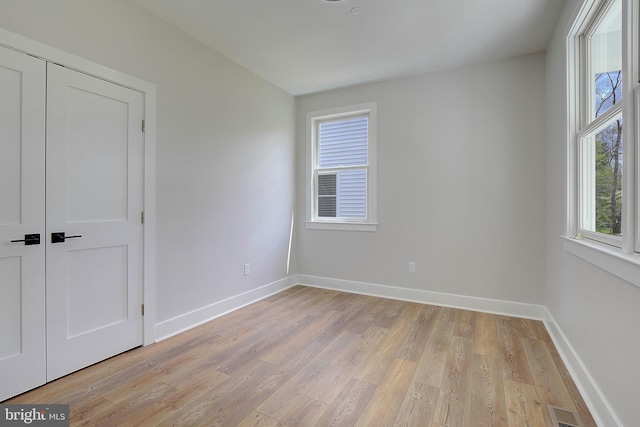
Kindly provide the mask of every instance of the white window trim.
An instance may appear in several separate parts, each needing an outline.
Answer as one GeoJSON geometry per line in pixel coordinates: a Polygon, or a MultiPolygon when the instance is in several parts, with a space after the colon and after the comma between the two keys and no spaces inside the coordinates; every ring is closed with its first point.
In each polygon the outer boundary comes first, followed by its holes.
{"type": "Polygon", "coordinates": [[[640,287],[640,254],[636,253],[632,254],[625,254],[619,249],[615,247],[606,245],[592,240],[562,236],[564,243],[564,249],[570,253],[598,267],[639,287],[640,287]]]}
{"type": "Polygon", "coordinates": [[[377,106],[375,102],[342,107],[307,113],[306,118],[306,139],[307,143],[306,162],[306,229],[338,230],[347,231],[377,231],[377,106]],[[369,120],[367,182],[367,215],[365,219],[348,219],[314,218],[314,161],[316,141],[316,123],[328,119],[357,115],[360,114],[369,114],[369,120]]]}
{"type": "MultiPolygon", "coordinates": [[[[577,179],[579,191],[578,198],[578,204],[583,206],[588,203],[592,205],[594,203],[590,197],[585,197],[585,194],[591,194],[595,193],[595,179],[594,175],[595,163],[595,158],[593,150],[593,144],[595,144],[595,135],[608,126],[611,125],[613,120],[618,116],[622,116],[621,107],[616,108],[612,107],[593,121],[581,131],[577,132],[577,144],[578,168],[577,179]],[[591,147],[586,149],[587,142],[583,141],[584,138],[589,138],[591,147]],[[585,190],[588,185],[589,189],[585,190]]],[[[595,210],[594,206],[590,209],[579,210],[580,217],[577,222],[577,233],[589,239],[617,247],[622,247],[622,239],[617,236],[612,236],[588,230],[580,226],[587,222],[586,217],[595,222],[595,220],[592,216],[595,210]],[[589,211],[589,215],[585,211],[589,211]]]]}
{"type": "MultiPolygon", "coordinates": [[[[635,125],[634,144],[628,144],[632,146],[626,155],[631,159],[630,166],[635,172],[635,174],[629,173],[627,179],[622,184],[630,187],[630,194],[635,188],[635,205],[631,202],[627,203],[623,208],[623,214],[631,218],[631,227],[635,226],[635,243],[630,237],[626,253],[633,253],[634,251],[640,256],[640,70],[635,69],[634,76],[637,76],[639,85],[634,88],[634,101],[629,108],[635,108],[635,112],[633,115],[633,120],[628,120],[635,125]]],[[[639,41],[640,34],[637,27],[633,38],[639,41]]],[[[633,47],[640,57],[640,42],[633,47]]],[[[635,8],[633,13],[637,14],[640,13],[640,8],[635,8]]],[[[634,5],[639,5],[635,1],[634,5]]],[[[640,18],[638,22],[640,26],[640,18]]],[[[630,226],[625,223],[623,225],[630,226]]]]}
{"type": "Polygon", "coordinates": [[[622,103],[623,121],[623,135],[627,135],[625,140],[624,153],[625,170],[632,173],[623,173],[623,239],[608,242],[598,241],[578,235],[579,225],[579,205],[580,189],[578,185],[580,171],[579,154],[579,139],[587,130],[580,132],[582,111],[576,96],[581,89],[579,85],[584,77],[579,74],[581,70],[580,61],[584,54],[578,41],[584,27],[584,23],[591,20],[603,3],[587,0],[574,16],[574,23],[569,30],[566,37],[567,59],[567,165],[566,186],[567,196],[565,233],[562,237],[566,251],[606,271],[640,287],[640,183],[640,134],[640,76],[637,58],[640,56],[639,21],[634,22],[640,11],[639,0],[622,0],[623,16],[623,69],[628,71],[622,75],[624,92],[622,103]],[[617,247],[607,243],[617,243],[617,247]]]}

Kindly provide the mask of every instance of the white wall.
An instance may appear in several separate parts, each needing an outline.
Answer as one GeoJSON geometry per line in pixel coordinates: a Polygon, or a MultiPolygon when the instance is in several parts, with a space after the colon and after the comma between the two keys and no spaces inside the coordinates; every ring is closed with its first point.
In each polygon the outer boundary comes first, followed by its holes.
{"type": "Polygon", "coordinates": [[[545,181],[544,144],[544,54],[525,56],[305,96],[298,98],[298,217],[305,218],[305,114],[311,111],[375,101],[378,108],[378,211],[378,232],[358,232],[307,230],[301,222],[299,226],[299,274],[530,304],[542,304],[544,300],[544,187],[545,181]],[[410,260],[418,265],[415,275],[407,272],[410,260]]]}
{"type": "Polygon", "coordinates": [[[32,0],[26,1],[0,0],[0,27],[150,82],[157,86],[157,322],[166,321],[282,279],[295,272],[295,258],[287,272],[290,221],[294,206],[295,171],[294,160],[295,98],[128,2],[120,0],[32,0]],[[243,277],[243,263],[251,263],[251,275],[243,277]]]}
{"type": "Polygon", "coordinates": [[[640,387],[640,289],[564,251],[561,237],[566,219],[565,207],[566,203],[565,181],[566,175],[566,141],[565,124],[568,120],[566,116],[565,39],[571,18],[580,1],[573,0],[567,2],[565,9],[547,52],[546,82],[547,160],[546,211],[546,282],[545,305],[555,321],[557,327],[582,363],[587,376],[591,375],[593,383],[585,376],[583,383],[591,395],[586,397],[594,403],[601,414],[604,427],[614,425],[618,422],[625,426],[639,425],[640,413],[638,398],[640,387]],[[601,397],[609,403],[612,414],[602,401],[601,397]]]}

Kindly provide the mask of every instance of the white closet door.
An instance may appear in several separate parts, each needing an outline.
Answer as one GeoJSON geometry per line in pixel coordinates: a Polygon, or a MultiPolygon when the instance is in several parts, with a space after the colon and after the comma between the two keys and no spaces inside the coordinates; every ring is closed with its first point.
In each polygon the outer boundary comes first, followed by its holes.
{"type": "Polygon", "coordinates": [[[46,379],[45,334],[45,244],[30,244],[36,242],[10,242],[14,240],[25,240],[25,235],[38,235],[44,240],[44,220],[45,216],[44,179],[45,64],[37,59],[0,47],[0,401],[44,383],[46,379]]]}
{"type": "Polygon", "coordinates": [[[142,232],[141,215],[143,203],[143,95],[139,92],[49,63],[47,90],[47,167],[46,171],[47,227],[46,245],[47,251],[47,378],[51,380],[142,344],[142,232]],[[65,238],[56,238],[56,233],[64,233],[65,238]]]}

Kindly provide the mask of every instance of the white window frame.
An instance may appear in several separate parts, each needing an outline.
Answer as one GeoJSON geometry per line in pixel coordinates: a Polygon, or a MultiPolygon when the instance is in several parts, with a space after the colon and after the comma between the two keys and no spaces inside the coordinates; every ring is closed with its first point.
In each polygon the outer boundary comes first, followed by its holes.
{"type": "MultiPolygon", "coordinates": [[[[621,101],[610,107],[597,117],[591,117],[595,106],[593,100],[594,91],[593,72],[591,68],[590,56],[591,52],[589,41],[597,27],[616,0],[602,0],[594,2],[595,12],[585,18],[580,33],[576,38],[579,45],[578,71],[576,96],[578,105],[579,127],[577,134],[578,174],[577,178],[578,190],[578,209],[577,234],[589,239],[617,247],[622,247],[622,238],[618,236],[613,236],[590,230],[595,224],[595,208],[592,197],[595,193],[595,159],[594,155],[596,134],[612,124],[615,119],[624,117],[623,108],[626,98],[631,93],[626,86],[625,76],[627,71],[622,63],[623,72],[622,79],[623,84],[621,101]]],[[[623,161],[626,153],[627,129],[623,119],[623,161]]],[[[623,193],[623,204],[625,198],[623,193]]],[[[621,44],[624,36],[620,40],[621,44]]]]}
{"type": "Polygon", "coordinates": [[[306,117],[307,161],[306,172],[306,228],[311,229],[343,230],[350,231],[377,231],[377,106],[375,102],[342,107],[307,113],[306,117]],[[366,167],[357,167],[357,169],[366,169],[367,177],[367,208],[366,217],[362,218],[326,217],[317,216],[316,195],[316,181],[318,158],[317,141],[318,123],[328,120],[352,117],[368,115],[368,158],[366,167]]]}
{"type": "Polygon", "coordinates": [[[640,0],[622,0],[622,66],[623,72],[621,109],[623,120],[623,157],[624,165],[622,189],[623,194],[622,217],[622,237],[618,238],[600,233],[590,233],[580,228],[584,193],[581,181],[589,180],[586,164],[590,159],[583,149],[581,139],[586,136],[593,135],[619,113],[619,109],[611,109],[587,123],[586,117],[592,101],[588,96],[584,100],[586,83],[587,51],[581,40],[593,25],[603,7],[611,0],[585,0],[577,14],[567,36],[567,186],[567,219],[564,236],[565,241],[564,248],[573,254],[640,287],[640,138],[637,132],[640,128],[640,77],[638,64],[640,53],[639,24],[640,0]]]}

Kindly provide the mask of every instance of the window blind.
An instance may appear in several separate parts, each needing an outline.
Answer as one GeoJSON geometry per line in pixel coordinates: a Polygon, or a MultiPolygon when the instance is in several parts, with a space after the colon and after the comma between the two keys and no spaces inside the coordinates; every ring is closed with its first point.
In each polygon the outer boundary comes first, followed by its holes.
{"type": "Polygon", "coordinates": [[[352,166],[366,166],[368,155],[368,116],[361,116],[352,118],[322,122],[319,125],[319,139],[318,143],[319,153],[319,168],[326,168],[352,166]]]}

